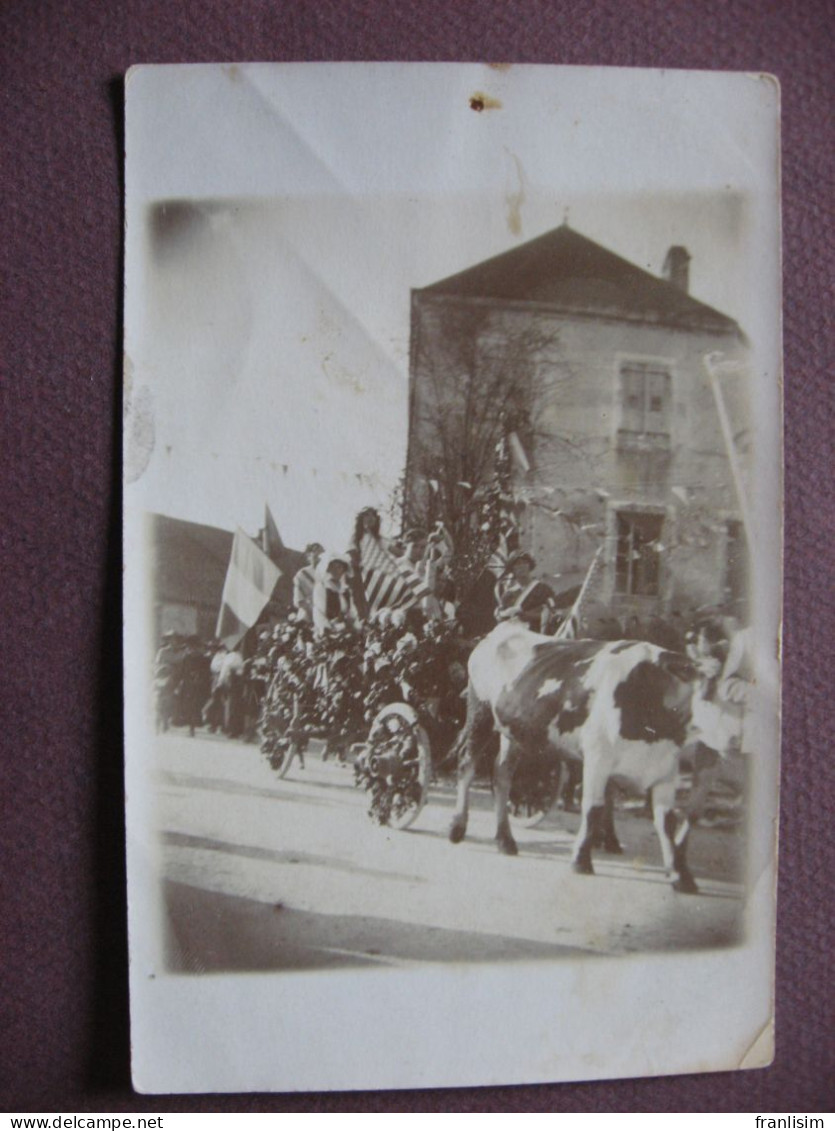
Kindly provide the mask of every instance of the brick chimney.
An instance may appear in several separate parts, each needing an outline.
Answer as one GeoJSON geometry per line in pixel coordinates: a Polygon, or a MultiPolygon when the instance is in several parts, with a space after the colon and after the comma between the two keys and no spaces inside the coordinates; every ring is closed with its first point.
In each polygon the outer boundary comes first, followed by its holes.
{"type": "Polygon", "coordinates": [[[686,294],[689,289],[689,265],[691,257],[685,246],[675,245],[670,247],[667,253],[662,270],[663,277],[673,286],[686,294]]]}

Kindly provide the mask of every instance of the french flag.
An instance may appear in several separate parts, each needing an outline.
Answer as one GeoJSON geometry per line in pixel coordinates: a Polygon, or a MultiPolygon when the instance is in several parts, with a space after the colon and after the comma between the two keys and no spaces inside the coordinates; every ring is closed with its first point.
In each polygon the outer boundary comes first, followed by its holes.
{"type": "Polygon", "coordinates": [[[255,541],[238,528],[235,533],[217,621],[216,635],[231,650],[238,644],[248,629],[255,624],[267,603],[282,572],[261,549],[255,541]]]}

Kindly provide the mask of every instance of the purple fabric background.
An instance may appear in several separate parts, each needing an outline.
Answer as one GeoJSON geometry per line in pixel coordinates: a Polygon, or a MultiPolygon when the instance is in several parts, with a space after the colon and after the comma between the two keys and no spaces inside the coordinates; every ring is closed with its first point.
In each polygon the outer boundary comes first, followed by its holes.
{"type": "Polygon", "coordinates": [[[835,1093],[835,1003],[831,984],[834,699],[827,676],[835,650],[833,602],[833,189],[834,3],[704,0],[590,0],[570,4],[548,0],[483,0],[477,5],[438,0],[392,6],[381,0],[173,0],[76,0],[6,0],[0,9],[2,184],[2,436],[0,524],[3,552],[0,942],[4,971],[0,993],[0,1105],[4,1110],[547,1111],[830,1111],[835,1093]],[[782,80],[785,302],[785,654],[776,1062],[756,1072],[523,1088],[301,1096],[139,1097],[130,1090],[128,1061],[121,716],[119,493],[122,131],[121,77],[138,62],[365,59],[535,62],[771,71],[782,80]]]}

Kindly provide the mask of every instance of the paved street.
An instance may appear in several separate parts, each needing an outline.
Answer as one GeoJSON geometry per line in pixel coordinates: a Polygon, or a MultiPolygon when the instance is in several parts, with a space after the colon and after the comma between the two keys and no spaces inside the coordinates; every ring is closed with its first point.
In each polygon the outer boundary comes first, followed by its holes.
{"type": "Polygon", "coordinates": [[[354,787],[352,768],[323,761],[313,750],[303,771],[296,763],[280,781],[255,746],[201,733],[193,738],[178,730],[159,737],[160,832],[163,840],[170,968],[195,971],[335,968],[350,965],[411,965],[416,963],[547,959],[731,945],[741,932],[740,833],[734,830],[696,829],[689,854],[701,894],[687,897],[674,893],[660,869],[660,851],[650,821],[631,812],[616,816],[625,855],[595,857],[595,877],[576,876],[569,868],[569,854],[578,817],[557,812],[536,829],[518,831],[519,857],[503,857],[494,849],[490,791],[477,790],[467,840],[455,847],[445,837],[454,799],[450,785],[434,786],[427,806],[409,831],[377,828],[366,815],[367,795],[354,787]]]}

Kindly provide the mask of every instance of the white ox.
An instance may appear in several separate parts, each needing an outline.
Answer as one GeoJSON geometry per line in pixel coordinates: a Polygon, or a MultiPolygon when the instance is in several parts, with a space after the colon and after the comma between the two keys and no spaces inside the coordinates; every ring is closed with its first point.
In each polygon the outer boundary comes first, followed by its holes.
{"type": "Polygon", "coordinates": [[[679,818],[674,809],[680,755],[684,746],[699,741],[724,755],[733,743],[739,720],[726,712],[706,710],[705,681],[687,657],[641,641],[558,640],[533,633],[514,621],[498,625],[470,654],[466,733],[461,751],[456,809],[448,835],[456,843],[465,836],[468,813],[468,792],[474,776],[479,745],[495,727],[501,737],[494,773],[498,847],[505,854],[518,852],[508,821],[508,796],[518,758],[547,755],[583,761],[582,819],[571,858],[575,872],[592,873],[592,846],[602,838],[607,851],[620,851],[606,798],[609,779],[626,781],[642,792],[652,789],[653,816],[667,872],[678,892],[698,891],[685,857],[690,823],[686,814],[679,818]]]}

